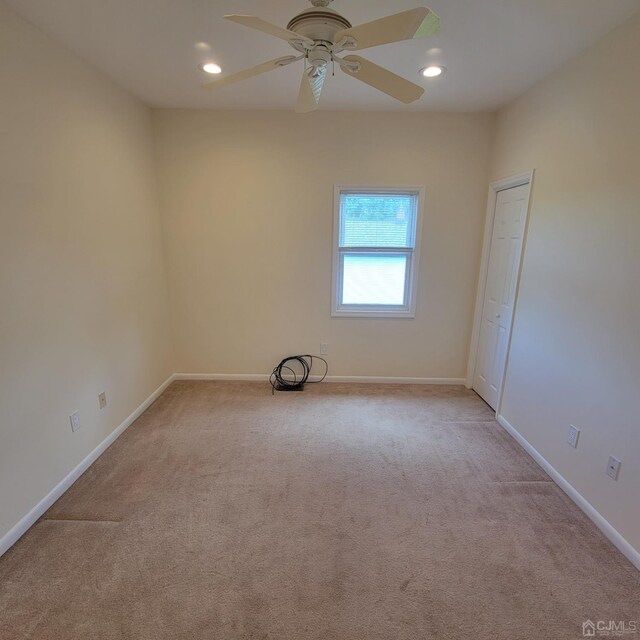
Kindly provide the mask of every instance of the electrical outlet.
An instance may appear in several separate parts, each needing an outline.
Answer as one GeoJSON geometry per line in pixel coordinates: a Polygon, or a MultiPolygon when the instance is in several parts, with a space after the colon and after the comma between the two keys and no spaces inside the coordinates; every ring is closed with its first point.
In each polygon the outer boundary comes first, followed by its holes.
{"type": "Polygon", "coordinates": [[[102,409],[107,405],[107,401],[106,394],[107,393],[103,392],[98,395],[99,404],[99,408],[102,409]]]}
{"type": "Polygon", "coordinates": [[[320,355],[328,355],[329,351],[329,344],[327,343],[321,343],[320,346],[320,355]]]}
{"type": "Polygon", "coordinates": [[[76,432],[80,427],[80,419],[79,412],[77,411],[70,415],[70,421],[72,432],[76,432]]]}
{"type": "Polygon", "coordinates": [[[575,427],[574,425],[570,425],[569,435],[568,436],[567,441],[573,448],[577,448],[579,436],[580,436],[580,430],[575,427]]]}
{"type": "Polygon", "coordinates": [[[608,462],[606,472],[608,476],[617,481],[621,465],[621,461],[610,455],[608,462]]]}

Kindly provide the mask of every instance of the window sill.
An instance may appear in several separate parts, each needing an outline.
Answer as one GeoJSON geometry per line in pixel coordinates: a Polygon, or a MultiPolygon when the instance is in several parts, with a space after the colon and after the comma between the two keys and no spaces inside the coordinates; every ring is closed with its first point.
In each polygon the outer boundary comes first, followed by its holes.
{"type": "Polygon", "coordinates": [[[370,310],[360,309],[333,309],[331,315],[333,317],[360,318],[374,318],[397,319],[415,319],[415,311],[411,310],[388,310],[374,309],[370,310]]]}

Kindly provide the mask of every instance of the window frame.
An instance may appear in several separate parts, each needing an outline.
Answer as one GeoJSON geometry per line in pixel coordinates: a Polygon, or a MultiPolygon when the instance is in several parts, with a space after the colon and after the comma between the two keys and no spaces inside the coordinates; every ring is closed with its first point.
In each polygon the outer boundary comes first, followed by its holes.
{"type": "Polygon", "coordinates": [[[424,213],[425,186],[390,187],[334,185],[333,253],[331,317],[370,318],[415,318],[421,243],[424,213]],[[410,195],[416,197],[416,217],[413,247],[340,247],[340,200],[343,193],[387,195],[410,195]],[[407,270],[405,276],[405,293],[406,305],[341,305],[343,278],[343,257],[349,254],[395,254],[407,256],[407,270]]]}

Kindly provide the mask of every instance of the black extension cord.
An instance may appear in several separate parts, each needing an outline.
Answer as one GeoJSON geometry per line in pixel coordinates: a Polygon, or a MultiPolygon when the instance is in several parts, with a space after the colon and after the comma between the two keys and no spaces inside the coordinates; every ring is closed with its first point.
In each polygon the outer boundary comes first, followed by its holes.
{"type": "Polygon", "coordinates": [[[309,384],[321,382],[325,379],[328,373],[328,364],[326,360],[318,356],[308,355],[298,355],[285,358],[274,368],[269,378],[272,388],[272,396],[276,391],[302,391],[305,384],[309,384]],[[321,379],[309,382],[309,378],[313,365],[314,358],[320,360],[325,364],[325,371],[321,379]],[[296,362],[303,371],[297,374],[289,363],[293,366],[296,362]]]}

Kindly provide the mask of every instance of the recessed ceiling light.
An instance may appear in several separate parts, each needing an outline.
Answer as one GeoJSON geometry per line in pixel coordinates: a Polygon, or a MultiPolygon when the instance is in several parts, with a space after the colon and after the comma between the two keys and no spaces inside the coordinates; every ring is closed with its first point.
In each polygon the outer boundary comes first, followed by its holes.
{"type": "Polygon", "coordinates": [[[214,63],[206,63],[201,65],[200,64],[200,69],[209,74],[219,74],[222,72],[222,68],[218,65],[214,63]]]}
{"type": "Polygon", "coordinates": [[[430,78],[434,78],[439,76],[443,74],[446,70],[446,68],[438,65],[430,65],[420,70],[420,73],[425,77],[430,78]]]}

